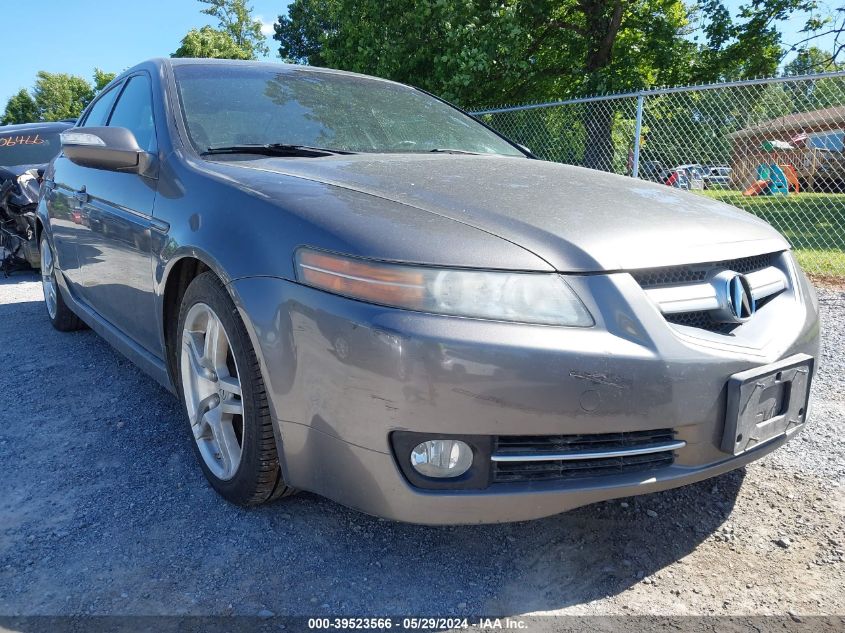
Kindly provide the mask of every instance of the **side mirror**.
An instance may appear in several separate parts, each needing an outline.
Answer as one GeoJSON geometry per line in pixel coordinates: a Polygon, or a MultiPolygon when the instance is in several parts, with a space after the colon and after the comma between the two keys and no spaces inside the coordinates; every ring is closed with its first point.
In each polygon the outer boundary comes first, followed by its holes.
{"type": "Polygon", "coordinates": [[[153,156],[140,148],[134,134],[129,129],[118,127],[85,127],[81,128],[73,128],[61,133],[61,142],[64,155],[73,162],[81,166],[113,171],[143,174],[148,171],[153,161],[153,156]]]}

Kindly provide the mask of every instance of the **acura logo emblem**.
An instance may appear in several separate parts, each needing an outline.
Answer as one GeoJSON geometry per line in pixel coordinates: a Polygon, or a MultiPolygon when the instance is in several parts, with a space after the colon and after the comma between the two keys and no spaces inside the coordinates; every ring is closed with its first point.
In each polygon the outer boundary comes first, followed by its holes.
{"type": "Polygon", "coordinates": [[[734,274],[728,282],[728,294],[729,306],[732,314],[738,322],[744,321],[750,318],[754,313],[756,308],[750,285],[746,277],[740,274],[734,274]]]}
{"type": "Polygon", "coordinates": [[[728,270],[722,270],[712,277],[711,282],[719,307],[709,313],[715,321],[722,323],[743,323],[752,317],[756,310],[756,303],[753,297],[751,285],[745,276],[734,271],[728,270]]]}
{"type": "Polygon", "coordinates": [[[752,289],[748,280],[744,275],[728,270],[723,270],[714,276],[711,282],[719,307],[711,312],[711,316],[715,321],[723,323],[743,323],[752,317],[756,309],[756,304],[752,294],[752,289]]]}

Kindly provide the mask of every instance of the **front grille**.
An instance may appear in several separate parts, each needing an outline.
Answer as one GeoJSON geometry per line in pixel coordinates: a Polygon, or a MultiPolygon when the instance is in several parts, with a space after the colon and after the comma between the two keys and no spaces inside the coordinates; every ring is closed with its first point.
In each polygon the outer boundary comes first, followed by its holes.
{"type": "MultiPolygon", "coordinates": [[[[669,292],[669,287],[683,286],[707,283],[712,275],[724,270],[730,270],[742,274],[750,274],[777,266],[780,253],[770,253],[738,259],[696,264],[645,269],[632,271],[631,274],[645,291],[669,292]]],[[[666,321],[674,325],[696,328],[728,336],[738,327],[739,323],[725,323],[714,320],[708,310],[683,312],[669,312],[664,314],[666,321]]],[[[761,307],[776,295],[772,295],[758,299],[757,310],[761,307]]]]}
{"type": "Polygon", "coordinates": [[[713,270],[728,269],[743,274],[759,271],[774,265],[778,253],[772,253],[738,259],[706,263],[654,268],[632,271],[631,273],[640,286],[646,289],[667,285],[677,285],[704,282],[713,270]]]}
{"type": "Polygon", "coordinates": [[[623,457],[585,460],[581,462],[562,461],[496,463],[494,471],[494,483],[553,481],[590,477],[597,477],[615,474],[623,474],[653,470],[671,465],[674,460],[673,452],[669,451],[664,453],[623,457]]]}
{"type": "Polygon", "coordinates": [[[713,320],[709,312],[703,311],[678,313],[665,315],[666,320],[671,323],[705,330],[722,334],[729,334],[740,325],[737,323],[722,323],[713,320]]]}
{"type": "Polygon", "coordinates": [[[671,429],[615,433],[542,436],[500,436],[495,439],[494,452],[495,456],[509,457],[526,456],[526,461],[493,461],[493,483],[553,481],[655,470],[671,465],[674,460],[674,451],[668,450],[647,454],[610,457],[590,457],[562,460],[536,461],[537,457],[559,454],[575,454],[583,452],[611,451],[642,448],[675,440],[671,429]]]}

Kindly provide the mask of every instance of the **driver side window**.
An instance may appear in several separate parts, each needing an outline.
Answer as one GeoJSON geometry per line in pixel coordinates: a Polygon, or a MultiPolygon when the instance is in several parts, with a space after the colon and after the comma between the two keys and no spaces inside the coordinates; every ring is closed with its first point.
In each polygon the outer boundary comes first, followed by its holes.
{"type": "Polygon", "coordinates": [[[157,150],[154,120],[152,108],[151,87],[149,78],[142,74],[130,78],[117,101],[108,123],[109,127],[123,127],[132,131],[141,149],[154,154],[157,150]]]}

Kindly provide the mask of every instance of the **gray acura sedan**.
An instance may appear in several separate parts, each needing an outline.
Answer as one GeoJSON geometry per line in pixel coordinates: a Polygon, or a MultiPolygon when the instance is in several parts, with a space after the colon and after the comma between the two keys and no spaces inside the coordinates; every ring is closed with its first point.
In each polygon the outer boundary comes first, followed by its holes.
{"type": "Polygon", "coordinates": [[[315,68],[250,62],[165,59],[141,63],[114,80],[62,137],[63,153],[48,167],[37,214],[46,311],[57,330],[89,326],[183,400],[191,445],[211,486],[232,503],[254,505],[307,489],[371,514],[412,522],[439,524],[512,521],[549,515],[599,500],[667,489],[736,469],[782,445],[805,425],[819,335],[816,297],[783,237],[764,222],[733,207],[657,184],[538,160],[462,111],[412,87],[370,77],[315,68]]]}

